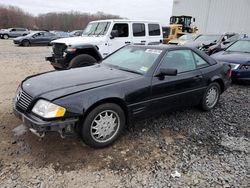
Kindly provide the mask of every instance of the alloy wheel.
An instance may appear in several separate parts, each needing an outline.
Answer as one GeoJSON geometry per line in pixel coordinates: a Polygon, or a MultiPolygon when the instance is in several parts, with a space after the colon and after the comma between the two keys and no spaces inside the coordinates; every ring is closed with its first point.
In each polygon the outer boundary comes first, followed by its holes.
{"type": "Polygon", "coordinates": [[[97,142],[102,143],[107,142],[113,138],[117,133],[119,129],[120,125],[120,119],[117,113],[112,110],[106,110],[104,111],[103,111],[96,116],[92,122],[91,127],[90,129],[92,138],[97,142]]]}
{"type": "Polygon", "coordinates": [[[216,104],[218,100],[219,96],[219,91],[217,87],[216,86],[212,86],[208,91],[206,97],[206,103],[209,108],[213,108],[216,104]]]}

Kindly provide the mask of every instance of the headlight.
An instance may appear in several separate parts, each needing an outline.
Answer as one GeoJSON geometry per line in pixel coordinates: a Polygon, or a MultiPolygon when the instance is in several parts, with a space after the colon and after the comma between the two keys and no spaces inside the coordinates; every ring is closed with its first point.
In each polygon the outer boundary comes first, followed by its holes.
{"type": "Polygon", "coordinates": [[[231,69],[234,70],[239,68],[240,64],[235,64],[231,63],[230,66],[231,64],[231,69]]]}
{"type": "Polygon", "coordinates": [[[70,48],[70,47],[66,49],[65,52],[68,53],[72,53],[76,52],[77,49],[75,48],[70,48]]]}
{"type": "Polygon", "coordinates": [[[66,109],[60,106],[56,105],[52,103],[41,99],[35,105],[32,110],[32,112],[44,118],[52,118],[63,117],[66,111],[66,109]]]}

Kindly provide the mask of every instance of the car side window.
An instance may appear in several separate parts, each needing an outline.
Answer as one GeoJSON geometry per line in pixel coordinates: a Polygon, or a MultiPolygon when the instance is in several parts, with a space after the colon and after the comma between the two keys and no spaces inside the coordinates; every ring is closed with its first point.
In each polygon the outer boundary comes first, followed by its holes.
{"type": "Polygon", "coordinates": [[[149,36],[159,36],[160,34],[160,28],[159,24],[148,24],[149,34],[149,36]]]}
{"type": "Polygon", "coordinates": [[[117,30],[118,32],[118,36],[116,37],[128,37],[129,35],[129,28],[128,24],[122,23],[118,23],[114,24],[112,31],[113,30],[117,30]]]}
{"type": "Polygon", "coordinates": [[[197,67],[198,68],[206,67],[210,65],[201,57],[197,54],[193,52],[193,53],[197,67]]]}
{"type": "Polygon", "coordinates": [[[133,25],[133,36],[137,37],[141,36],[145,36],[145,24],[139,23],[133,23],[132,27],[133,25]]]}
{"type": "Polygon", "coordinates": [[[194,70],[196,69],[196,65],[194,60],[192,52],[189,50],[173,50],[166,53],[161,62],[160,68],[171,69],[177,69],[177,73],[181,73],[194,70]]]}
{"type": "Polygon", "coordinates": [[[46,37],[48,37],[52,36],[52,34],[48,32],[44,33],[45,38],[46,37]]]}

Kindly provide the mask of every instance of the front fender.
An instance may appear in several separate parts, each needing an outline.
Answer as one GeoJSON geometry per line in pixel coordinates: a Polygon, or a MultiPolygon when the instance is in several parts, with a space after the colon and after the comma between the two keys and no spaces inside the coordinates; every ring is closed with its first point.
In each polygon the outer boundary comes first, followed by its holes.
{"type": "Polygon", "coordinates": [[[71,113],[77,114],[80,116],[84,115],[87,110],[97,103],[104,100],[114,98],[124,101],[125,96],[124,95],[119,88],[110,87],[104,88],[100,87],[102,88],[98,88],[85,91],[66,96],[55,100],[53,103],[64,107],[71,113]]]}

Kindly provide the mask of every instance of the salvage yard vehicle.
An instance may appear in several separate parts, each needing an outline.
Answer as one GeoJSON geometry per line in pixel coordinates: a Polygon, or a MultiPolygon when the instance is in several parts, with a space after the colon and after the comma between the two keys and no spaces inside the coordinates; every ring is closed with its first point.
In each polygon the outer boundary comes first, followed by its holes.
{"type": "Polygon", "coordinates": [[[225,62],[230,64],[232,68],[232,79],[233,81],[250,82],[250,38],[244,38],[246,39],[241,39],[237,41],[230,46],[224,51],[218,52],[211,56],[215,59],[219,61],[225,62]]]}
{"type": "Polygon", "coordinates": [[[75,30],[69,33],[69,35],[70,37],[74,37],[81,36],[83,32],[83,30],[75,30]]]}
{"type": "Polygon", "coordinates": [[[44,31],[35,31],[37,32],[33,32],[25,36],[18,37],[13,40],[13,43],[18,45],[21,46],[39,45],[49,45],[51,41],[60,38],[57,35],[50,32],[44,31]]]}
{"type": "Polygon", "coordinates": [[[46,132],[55,131],[59,132],[62,137],[74,132],[80,133],[81,137],[86,144],[95,148],[100,148],[105,147],[113,143],[120,135],[125,127],[132,120],[146,117],[176,108],[186,106],[200,105],[203,110],[210,110],[215,107],[221,94],[226,90],[230,83],[230,66],[218,62],[196,49],[172,45],[150,45],[146,46],[138,45],[130,45],[122,48],[104,59],[102,63],[91,66],[61,71],[55,71],[31,76],[25,79],[18,87],[13,107],[15,113],[32,132],[40,136],[44,136],[46,132]]]}
{"type": "Polygon", "coordinates": [[[80,67],[92,65],[101,61],[105,57],[125,45],[132,44],[146,45],[149,44],[160,44],[163,38],[162,33],[161,26],[158,22],[150,21],[145,21],[125,20],[119,19],[117,20],[101,20],[90,22],[85,28],[81,37],[74,37],[56,40],[52,41],[53,47],[53,51],[52,56],[46,58],[46,60],[51,62],[52,66],[56,69],[67,69],[80,67]]]}
{"type": "Polygon", "coordinates": [[[7,29],[0,31],[0,38],[6,39],[11,38],[19,37],[20,36],[24,36],[30,33],[28,30],[29,29],[23,28],[10,28],[8,29],[7,29]]]}
{"type": "Polygon", "coordinates": [[[198,37],[192,42],[187,43],[186,45],[191,47],[195,47],[203,51],[207,54],[210,55],[217,52],[222,50],[226,48],[229,44],[238,40],[238,38],[234,36],[239,36],[239,34],[233,33],[226,33],[224,34],[203,34],[198,37]]]}
{"type": "Polygon", "coordinates": [[[193,16],[187,16],[183,15],[181,16],[171,16],[169,26],[163,27],[164,38],[163,39],[163,44],[168,44],[169,42],[170,41],[178,38],[182,36],[183,35],[190,33],[196,33],[198,30],[198,28],[192,24],[195,22],[195,18],[191,17],[193,16]]]}

